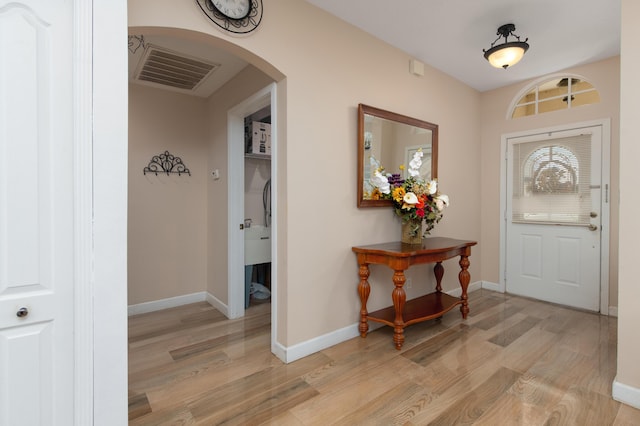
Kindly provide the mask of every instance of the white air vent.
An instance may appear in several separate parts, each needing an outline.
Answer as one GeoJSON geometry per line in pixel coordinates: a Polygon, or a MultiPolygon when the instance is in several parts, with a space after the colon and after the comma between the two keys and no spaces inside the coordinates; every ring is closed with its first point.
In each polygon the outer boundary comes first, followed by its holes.
{"type": "Polygon", "coordinates": [[[198,58],[192,57],[149,44],[146,49],[142,57],[135,74],[135,80],[138,81],[166,86],[187,91],[192,91],[214,71],[221,65],[213,63],[198,58]]]}

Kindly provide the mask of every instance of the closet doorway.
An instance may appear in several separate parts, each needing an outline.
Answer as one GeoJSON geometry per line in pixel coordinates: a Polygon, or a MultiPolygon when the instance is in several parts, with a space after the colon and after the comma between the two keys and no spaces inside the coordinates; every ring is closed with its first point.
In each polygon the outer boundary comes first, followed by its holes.
{"type": "MultiPolygon", "coordinates": [[[[229,285],[228,315],[230,319],[244,316],[247,279],[247,270],[245,263],[247,231],[249,223],[256,228],[263,224],[265,235],[257,235],[258,241],[269,246],[270,254],[270,285],[272,332],[271,337],[272,352],[277,338],[276,334],[277,290],[277,141],[277,118],[276,83],[272,83],[248,98],[228,111],[228,168],[229,172],[228,187],[229,201],[228,210],[228,256],[229,262],[228,269],[229,285]],[[245,206],[245,156],[247,149],[245,134],[245,119],[269,108],[270,124],[270,173],[268,189],[270,196],[268,201],[263,204],[264,210],[261,218],[246,217],[245,206]],[[250,223],[244,220],[252,219],[250,223]]],[[[266,161],[266,151],[261,158],[259,151],[256,158],[266,161]]],[[[267,188],[265,179],[263,195],[267,188]]]]}

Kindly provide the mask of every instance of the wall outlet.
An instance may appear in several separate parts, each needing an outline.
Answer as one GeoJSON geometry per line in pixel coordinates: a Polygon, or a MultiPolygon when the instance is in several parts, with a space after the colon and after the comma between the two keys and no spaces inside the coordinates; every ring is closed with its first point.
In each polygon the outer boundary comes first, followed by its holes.
{"type": "Polygon", "coordinates": [[[404,287],[408,288],[406,289],[411,289],[412,287],[412,278],[408,278],[405,283],[404,287]]]}
{"type": "Polygon", "coordinates": [[[211,174],[214,180],[219,180],[220,178],[220,174],[219,169],[214,169],[211,174]]]}

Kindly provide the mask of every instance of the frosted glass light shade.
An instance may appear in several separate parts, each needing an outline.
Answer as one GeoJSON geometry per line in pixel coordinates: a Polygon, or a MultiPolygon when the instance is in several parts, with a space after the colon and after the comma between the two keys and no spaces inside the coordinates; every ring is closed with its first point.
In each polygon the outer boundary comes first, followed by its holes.
{"type": "Polygon", "coordinates": [[[489,62],[493,66],[497,68],[503,68],[505,69],[516,64],[521,60],[529,46],[526,42],[509,42],[493,47],[485,52],[484,56],[489,62]]]}

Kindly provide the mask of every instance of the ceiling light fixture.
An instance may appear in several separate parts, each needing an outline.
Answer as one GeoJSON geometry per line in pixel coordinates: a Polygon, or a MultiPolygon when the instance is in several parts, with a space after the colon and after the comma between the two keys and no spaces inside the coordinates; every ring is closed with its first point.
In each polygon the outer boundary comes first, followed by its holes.
{"type": "Polygon", "coordinates": [[[528,38],[524,41],[520,41],[520,37],[514,34],[515,29],[515,25],[511,23],[500,26],[497,31],[498,38],[493,42],[488,50],[483,49],[485,59],[487,59],[491,65],[497,68],[507,68],[514,65],[520,61],[529,47],[528,38]],[[515,37],[518,41],[508,41],[509,36],[515,37]],[[502,37],[504,37],[504,43],[497,45],[496,44],[502,37]]]}

